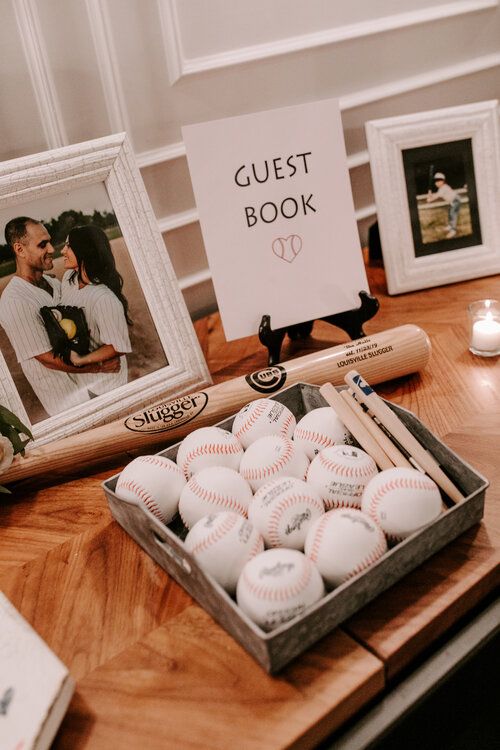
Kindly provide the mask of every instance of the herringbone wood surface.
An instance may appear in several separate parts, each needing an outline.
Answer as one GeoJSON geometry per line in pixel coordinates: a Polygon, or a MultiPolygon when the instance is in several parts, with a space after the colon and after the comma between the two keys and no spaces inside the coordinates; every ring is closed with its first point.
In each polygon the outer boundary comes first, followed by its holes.
{"type": "MultiPolygon", "coordinates": [[[[45,487],[23,481],[11,499],[3,500],[0,522],[0,588],[68,666],[77,681],[76,693],[55,741],[55,748],[73,750],[196,748],[272,748],[313,746],[384,689],[384,682],[409,663],[494,588],[500,538],[500,470],[498,461],[500,432],[500,364],[498,358],[480,360],[467,351],[466,305],[477,298],[500,297],[500,278],[495,277],[388,298],[381,268],[370,268],[370,287],[381,303],[380,312],[364,326],[367,334],[405,323],[417,323],[429,333],[433,347],[431,362],[425,372],[377,386],[378,393],[415,412],[425,424],[490,480],[484,522],[447,547],[302,656],[276,677],[270,677],[174,582],[113,522],[99,483],[124,465],[113,462],[97,473],[84,470],[84,457],[69,481],[45,487]]],[[[196,329],[216,383],[267,365],[265,352],[255,337],[226,344],[217,314],[197,322],[196,329]]],[[[282,358],[287,359],[346,341],[344,332],[318,322],[307,342],[286,342],[282,358]]]]}

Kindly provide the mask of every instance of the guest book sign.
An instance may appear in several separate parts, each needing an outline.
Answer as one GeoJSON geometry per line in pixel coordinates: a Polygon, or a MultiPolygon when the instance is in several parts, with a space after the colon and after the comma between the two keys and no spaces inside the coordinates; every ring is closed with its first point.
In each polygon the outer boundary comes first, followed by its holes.
{"type": "Polygon", "coordinates": [[[335,99],[187,126],[182,129],[205,245],[226,337],[230,340],[256,333],[263,314],[269,314],[274,329],[336,313],[359,306],[358,291],[368,289],[354,213],[339,107],[335,99]]]}

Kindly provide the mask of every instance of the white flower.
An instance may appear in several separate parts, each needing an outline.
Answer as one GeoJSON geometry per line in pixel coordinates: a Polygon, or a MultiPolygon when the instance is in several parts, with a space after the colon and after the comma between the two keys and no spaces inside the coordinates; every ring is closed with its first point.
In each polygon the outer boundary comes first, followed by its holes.
{"type": "Polygon", "coordinates": [[[0,435],[0,473],[8,469],[12,463],[14,455],[14,451],[13,446],[10,440],[6,437],[0,435]]]}

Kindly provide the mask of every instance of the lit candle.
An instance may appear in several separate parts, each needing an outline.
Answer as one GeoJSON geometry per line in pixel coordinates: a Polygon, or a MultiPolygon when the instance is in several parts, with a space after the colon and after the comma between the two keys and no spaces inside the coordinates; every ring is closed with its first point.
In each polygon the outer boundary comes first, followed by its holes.
{"type": "Polygon", "coordinates": [[[484,318],[474,321],[472,331],[471,346],[478,351],[491,352],[500,350],[500,322],[494,319],[492,313],[489,310],[484,318]]]}

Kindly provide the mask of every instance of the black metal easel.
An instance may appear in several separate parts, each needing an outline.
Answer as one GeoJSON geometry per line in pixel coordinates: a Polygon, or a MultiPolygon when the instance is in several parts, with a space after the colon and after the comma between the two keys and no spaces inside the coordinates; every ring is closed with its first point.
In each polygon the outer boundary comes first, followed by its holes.
{"type": "MultiPolygon", "coordinates": [[[[261,321],[258,333],[260,342],[268,349],[268,364],[271,366],[279,363],[282,343],[286,334],[293,340],[303,339],[309,336],[313,328],[314,320],[309,321],[274,330],[271,327],[271,320],[269,315],[263,315],[261,321]]],[[[352,339],[364,337],[363,324],[374,316],[380,307],[377,298],[365,291],[359,291],[361,303],[360,307],[343,312],[321,318],[325,321],[344,330],[352,339]]]]}

